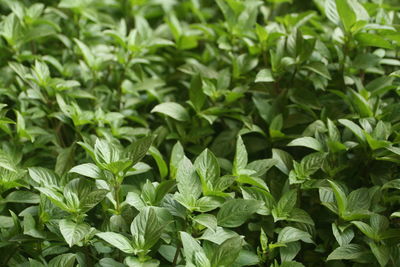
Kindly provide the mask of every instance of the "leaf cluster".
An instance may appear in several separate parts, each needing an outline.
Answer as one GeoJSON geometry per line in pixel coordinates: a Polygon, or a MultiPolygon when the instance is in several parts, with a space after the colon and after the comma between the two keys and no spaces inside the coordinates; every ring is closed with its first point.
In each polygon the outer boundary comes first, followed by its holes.
{"type": "Polygon", "coordinates": [[[23,267],[115,267],[154,267],[161,266],[217,267],[265,266],[276,267],[327,266],[400,266],[400,70],[400,9],[397,0],[322,0],[304,1],[282,0],[19,0],[0,0],[0,187],[0,266],[23,267]]]}

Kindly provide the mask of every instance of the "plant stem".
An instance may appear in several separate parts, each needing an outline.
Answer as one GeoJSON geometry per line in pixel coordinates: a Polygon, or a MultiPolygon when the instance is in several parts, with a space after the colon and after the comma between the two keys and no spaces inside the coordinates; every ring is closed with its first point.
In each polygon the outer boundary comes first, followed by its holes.
{"type": "Polygon", "coordinates": [[[342,75],[343,81],[343,89],[345,86],[345,69],[346,61],[349,51],[349,44],[350,36],[346,34],[345,39],[345,41],[343,45],[343,58],[341,62],[340,63],[340,71],[342,75]]]}
{"type": "Polygon", "coordinates": [[[9,266],[7,265],[10,260],[15,254],[19,249],[20,248],[16,247],[15,248],[11,250],[10,254],[8,254],[8,255],[5,259],[4,263],[5,265],[3,266],[9,266]]]}
{"type": "Polygon", "coordinates": [[[179,241],[176,252],[174,256],[173,263],[172,261],[172,266],[176,266],[177,262],[181,247],[182,247],[182,243],[179,241]]]}
{"type": "Polygon", "coordinates": [[[290,84],[293,85],[294,80],[298,70],[297,64],[295,67],[295,70],[293,71],[291,79],[290,84]]]}
{"type": "Polygon", "coordinates": [[[119,196],[120,188],[120,183],[119,185],[118,181],[114,187],[114,196],[116,203],[116,207],[115,207],[118,214],[120,214],[120,200],[119,196]]]}

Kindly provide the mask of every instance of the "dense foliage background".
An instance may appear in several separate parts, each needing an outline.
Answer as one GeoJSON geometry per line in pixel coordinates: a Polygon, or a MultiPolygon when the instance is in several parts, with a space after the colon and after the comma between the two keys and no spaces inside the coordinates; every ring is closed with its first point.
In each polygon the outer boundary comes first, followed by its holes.
{"type": "Polygon", "coordinates": [[[400,42],[400,6],[398,1],[370,0],[242,0],[0,0],[0,266],[62,267],[77,266],[117,267],[122,266],[148,267],[163,266],[220,267],[259,266],[289,267],[310,266],[400,266],[400,86],[399,56],[400,42]]]}

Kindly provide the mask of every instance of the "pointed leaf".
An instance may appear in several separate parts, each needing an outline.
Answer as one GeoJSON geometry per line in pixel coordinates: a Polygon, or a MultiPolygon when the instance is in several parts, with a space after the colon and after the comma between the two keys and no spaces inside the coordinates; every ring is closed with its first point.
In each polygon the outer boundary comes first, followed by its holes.
{"type": "Polygon", "coordinates": [[[258,210],[261,205],[260,201],[248,199],[249,200],[239,199],[232,199],[225,202],[221,207],[217,215],[217,220],[219,225],[225,227],[237,227],[245,223],[248,218],[254,213],[258,210]]]}
{"type": "Polygon", "coordinates": [[[85,224],[78,224],[74,222],[64,219],[60,221],[59,225],[61,233],[68,244],[71,247],[76,244],[80,241],[87,235],[90,230],[89,226],[85,224]]]}
{"type": "Polygon", "coordinates": [[[353,260],[361,257],[366,254],[364,253],[366,252],[360,245],[354,244],[349,244],[337,248],[328,255],[327,261],[334,260],[353,260]]]}
{"type": "Polygon", "coordinates": [[[168,222],[164,222],[160,221],[154,209],[150,207],[147,207],[140,211],[140,212],[134,219],[131,225],[131,231],[133,238],[133,244],[136,249],[144,251],[147,251],[156,244],[160,237],[164,228],[168,222]]]}
{"type": "Polygon", "coordinates": [[[134,253],[134,250],[128,239],[124,236],[120,234],[112,232],[104,232],[102,233],[97,233],[96,235],[107,242],[113,246],[126,253],[130,254],[134,253]]]}
{"type": "Polygon", "coordinates": [[[310,148],[314,150],[322,152],[323,151],[323,147],[321,143],[316,139],[312,137],[301,137],[292,141],[287,145],[290,146],[301,146],[310,148]]]}
{"type": "Polygon", "coordinates": [[[225,240],[218,248],[217,248],[213,255],[211,262],[212,266],[223,266],[225,267],[232,266],[239,254],[242,248],[243,242],[243,237],[239,236],[225,240]]]}
{"type": "Polygon", "coordinates": [[[180,104],[172,102],[164,102],[154,107],[151,112],[153,113],[155,112],[163,114],[172,118],[178,121],[188,121],[190,118],[188,113],[185,108],[180,105],[180,104]]]}

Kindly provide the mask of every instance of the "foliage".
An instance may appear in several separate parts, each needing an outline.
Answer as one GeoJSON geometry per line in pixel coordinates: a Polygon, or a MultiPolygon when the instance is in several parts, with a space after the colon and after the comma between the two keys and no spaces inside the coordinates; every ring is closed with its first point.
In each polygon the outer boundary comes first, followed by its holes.
{"type": "Polygon", "coordinates": [[[267,266],[275,267],[320,266],[400,266],[400,145],[400,60],[400,7],[398,1],[370,0],[325,0],[303,1],[281,0],[58,0],[0,0],[0,262],[0,266],[38,267],[79,266],[118,266],[141,267],[172,266],[214,267],[267,266]]]}

